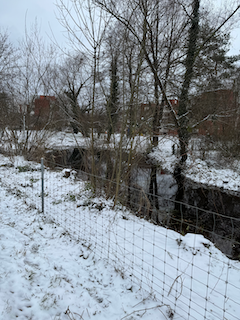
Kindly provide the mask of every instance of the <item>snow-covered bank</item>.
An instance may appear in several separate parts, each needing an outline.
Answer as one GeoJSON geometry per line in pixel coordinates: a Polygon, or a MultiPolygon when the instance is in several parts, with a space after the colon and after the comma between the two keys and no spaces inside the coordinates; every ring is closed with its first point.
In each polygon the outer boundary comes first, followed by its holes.
{"type": "MultiPolygon", "coordinates": [[[[240,161],[236,160],[226,159],[224,166],[219,163],[219,157],[216,151],[215,161],[211,159],[207,159],[208,153],[206,153],[206,160],[202,160],[199,156],[201,152],[195,152],[194,150],[189,153],[186,170],[186,176],[196,182],[227,189],[227,190],[240,191],[240,161]]],[[[173,154],[173,146],[175,146],[175,152],[177,152],[177,147],[178,141],[176,137],[164,135],[159,137],[159,142],[158,147],[153,150],[149,155],[149,156],[159,162],[163,168],[171,172],[173,172],[174,167],[177,160],[177,156],[173,154]]],[[[81,136],[81,134],[73,135],[68,133],[60,132],[51,136],[48,140],[47,144],[53,148],[56,147],[73,147],[77,145],[81,146],[84,145],[89,145],[89,140],[81,136]]],[[[140,136],[136,137],[135,146],[139,152],[146,152],[149,147],[149,143],[150,141],[148,137],[140,136]]],[[[96,143],[98,143],[102,146],[104,143],[104,135],[98,140],[96,139],[96,143]]],[[[120,139],[120,136],[116,134],[112,140],[118,143],[120,139]]],[[[190,143],[190,145],[197,144],[194,138],[190,143]]],[[[214,154],[214,152],[208,152],[210,154],[214,154]]],[[[125,143],[127,144],[126,139],[125,143]]]]}
{"type": "Polygon", "coordinates": [[[160,316],[167,309],[157,310],[158,303],[147,293],[132,285],[131,280],[122,278],[121,273],[108,264],[106,260],[99,259],[86,248],[66,235],[66,231],[62,228],[53,224],[50,220],[42,220],[42,216],[19,203],[13,197],[9,197],[1,187],[0,243],[1,247],[0,280],[0,319],[8,320],[17,319],[47,320],[54,319],[120,319],[128,314],[140,309],[153,308],[146,312],[142,319],[152,319],[160,316]]]}
{"type": "MultiPolygon", "coordinates": [[[[186,171],[186,176],[196,182],[218,187],[223,188],[227,190],[238,191],[240,190],[240,161],[238,160],[225,159],[225,163],[220,165],[218,153],[214,151],[205,153],[206,160],[202,160],[200,157],[201,150],[191,150],[188,157],[186,171]],[[215,154],[215,160],[208,158],[210,154],[215,154]]],[[[47,149],[65,149],[69,148],[90,146],[91,142],[90,138],[84,138],[81,133],[75,135],[67,132],[55,132],[46,131],[42,132],[32,132],[29,139],[29,143],[37,143],[37,139],[43,143],[47,149]]],[[[163,166],[162,167],[170,172],[172,172],[177,159],[176,154],[173,155],[173,144],[176,152],[178,143],[177,137],[165,135],[163,136],[159,136],[159,142],[158,147],[153,150],[148,156],[156,161],[163,166]]],[[[149,151],[150,145],[150,141],[149,137],[141,136],[137,136],[134,141],[133,145],[139,153],[143,153],[149,151]]],[[[5,134],[0,143],[0,147],[4,149],[14,148],[13,140],[9,142],[9,136],[5,134]]],[[[95,133],[95,145],[102,148],[106,147],[106,134],[102,134],[98,137],[95,133]]],[[[110,146],[112,148],[120,142],[120,134],[116,134],[112,137],[110,146]]],[[[16,135],[17,138],[16,143],[23,143],[23,132],[17,132],[16,135]]],[[[122,142],[125,149],[129,148],[131,144],[128,138],[125,136],[122,142]]],[[[194,138],[190,143],[190,145],[198,145],[199,139],[194,138]]]]}
{"type": "Polygon", "coordinates": [[[0,228],[0,319],[11,320],[16,318],[37,320],[54,319],[109,319],[113,320],[128,319],[168,319],[173,313],[176,319],[231,319],[239,319],[240,309],[239,299],[240,293],[240,263],[228,259],[210,242],[200,235],[188,234],[182,236],[174,231],[157,226],[136,217],[120,206],[113,211],[111,201],[94,197],[88,184],[81,181],[75,181],[73,176],[67,179],[63,177],[63,172],[45,172],[46,198],[45,216],[33,207],[39,207],[41,200],[39,196],[41,188],[39,164],[26,162],[20,157],[9,159],[0,155],[0,195],[1,199],[0,228]]]}
{"type": "MultiPolygon", "coordinates": [[[[236,160],[231,162],[231,159],[226,159],[224,166],[219,163],[219,157],[216,151],[215,160],[207,159],[207,152],[206,155],[206,160],[202,160],[199,156],[199,152],[192,151],[188,156],[187,164],[186,169],[186,177],[198,183],[214,186],[228,190],[236,191],[240,191],[240,161],[236,160]]],[[[177,156],[173,154],[173,145],[177,146],[177,139],[174,137],[166,136],[160,139],[158,147],[154,149],[150,156],[153,160],[154,159],[159,162],[163,167],[171,172],[173,172],[175,164],[177,160],[177,156]]]]}

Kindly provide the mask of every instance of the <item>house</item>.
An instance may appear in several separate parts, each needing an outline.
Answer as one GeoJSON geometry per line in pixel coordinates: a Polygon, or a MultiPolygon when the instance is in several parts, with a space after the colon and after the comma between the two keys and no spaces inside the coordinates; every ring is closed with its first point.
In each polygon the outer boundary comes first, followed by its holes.
{"type": "Polygon", "coordinates": [[[57,99],[53,96],[41,95],[35,99],[33,108],[34,108],[32,117],[32,121],[34,129],[39,130],[43,128],[48,124],[48,126],[51,125],[52,129],[54,126],[60,129],[66,124],[62,121],[61,120],[60,122],[61,118],[59,107],[57,103],[57,99]]]}
{"type": "Polygon", "coordinates": [[[48,117],[52,108],[55,104],[56,102],[56,98],[53,96],[40,95],[39,97],[35,99],[34,104],[34,114],[35,116],[48,117]]]}
{"type": "Polygon", "coordinates": [[[216,136],[228,134],[230,130],[231,132],[236,125],[238,105],[236,93],[233,89],[218,89],[204,92],[200,95],[193,98],[191,105],[191,126],[197,129],[197,133],[203,135],[209,135],[216,136]]]}

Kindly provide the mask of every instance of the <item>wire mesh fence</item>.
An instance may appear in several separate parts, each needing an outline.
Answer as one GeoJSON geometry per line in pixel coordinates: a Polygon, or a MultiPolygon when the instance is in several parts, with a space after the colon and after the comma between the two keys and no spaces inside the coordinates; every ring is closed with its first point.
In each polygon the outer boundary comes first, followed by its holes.
{"type": "MultiPolygon", "coordinates": [[[[234,257],[233,252],[239,252],[240,219],[204,210],[190,205],[180,204],[180,212],[174,211],[174,200],[158,198],[160,204],[165,202],[165,206],[153,213],[150,202],[151,197],[140,189],[130,188],[124,184],[120,187],[118,200],[113,209],[113,199],[106,200],[106,191],[112,186],[113,182],[98,176],[93,176],[82,171],[66,170],[59,165],[57,171],[44,170],[44,211],[46,216],[62,226],[82,244],[86,246],[102,259],[106,259],[124,276],[129,277],[142,288],[152,293],[164,305],[169,306],[169,317],[174,314],[178,315],[180,319],[239,319],[240,309],[240,276],[239,262],[229,259],[234,257]],[[94,177],[96,185],[94,190],[91,182],[94,177]]],[[[41,210],[41,198],[37,203],[41,210]]]]}
{"type": "MultiPolygon", "coordinates": [[[[106,199],[109,189],[113,188],[114,182],[98,176],[93,176],[80,170],[76,171],[54,163],[55,170],[45,168],[43,176],[41,170],[41,165],[31,163],[31,165],[17,165],[14,169],[18,174],[20,184],[14,188],[9,185],[7,171],[2,176],[2,180],[9,191],[24,198],[27,206],[36,208],[41,212],[44,204],[44,214],[46,219],[60,225],[81,244],[88,248],[101,259],[107,259],[122,276],[132,278],[132,286],[137,284],[141,288],[150,292],[162,304],[169,307],[169,318],[186,319],[239,319],[240,309],[240,276],[239,249],[240,219],[208,211],[192,206],[180,203],[180,211],[175,211],[175,202],[171,199],[158,197],[159,209],[153,209],[151,203],[153,195],[149,195],[142,190],[121,184],[118,199],[114,205],[114,196],[106,199]],[[42,198],[42,177],[44,177],[44,202],[42,198]],[[92,183],[94,177],[95,189],[92,183]]],[[[13,166],[10,162],[4,166],[13,166]]]]}

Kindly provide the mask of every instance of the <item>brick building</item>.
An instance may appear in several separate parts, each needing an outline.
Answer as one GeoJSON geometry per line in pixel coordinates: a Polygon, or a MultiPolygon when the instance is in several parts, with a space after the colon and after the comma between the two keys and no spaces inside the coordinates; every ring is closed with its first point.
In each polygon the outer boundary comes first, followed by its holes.
{"type": "Polygon", "coordinates": [[[35,116],[48,117],[50,113],[51,109],[52,109],[56,102],[56,98],[54,96],[50,96],[40,95],[39,97],[35,99],[34,106],[34,114],[35,116]]]}
{"type": "Polygon", "coordinates": [[[237,96],[235,91],[231,89],[220,89],[207,92],[203,92],[200,96],[195,97],[192,102],[192,106],[191,109],[192,115],[191,117],[192,121],[191,125],[196,127],[198,133],[202,135],[210,134],[211,135],[220,135],[225,134],[236,127],[237,113],[238,107],[237,96]]]}

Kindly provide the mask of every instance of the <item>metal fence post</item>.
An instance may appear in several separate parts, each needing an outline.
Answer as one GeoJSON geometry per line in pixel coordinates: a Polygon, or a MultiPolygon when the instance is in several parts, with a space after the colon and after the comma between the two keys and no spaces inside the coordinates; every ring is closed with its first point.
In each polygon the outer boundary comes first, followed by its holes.
{"type": "Polygon", "coordinates": [[[42,213],[44,213],[44,160],[45,159],[41,158],[41,173],[42,189],[41,195],[42,199],[42,213]]]}

